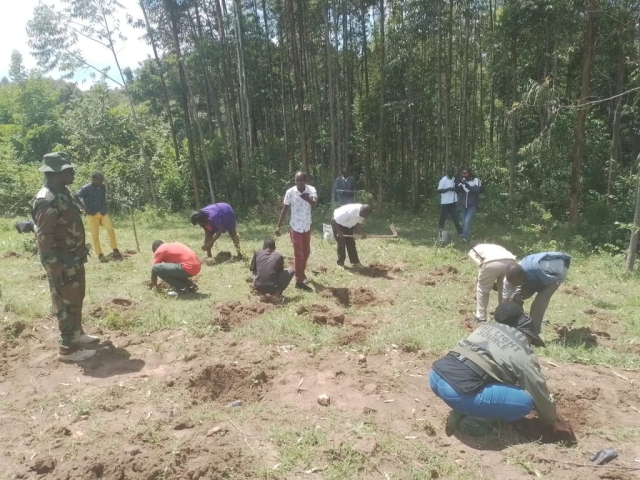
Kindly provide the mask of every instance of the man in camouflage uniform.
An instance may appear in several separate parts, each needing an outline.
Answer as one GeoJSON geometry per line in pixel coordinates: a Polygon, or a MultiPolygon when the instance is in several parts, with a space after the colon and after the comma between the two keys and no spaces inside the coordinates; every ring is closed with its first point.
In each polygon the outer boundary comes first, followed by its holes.
{"type": "Polygon", "coordinates": [[[82,329],[82,309],[85,292],[85,265],[88,253],[85,243],[85,233],[80,210],[66,187],[72,183],[75,175],[74,166],[66,153],[47,153],[43,159],[43,165],[39,170],[45,174],[45,185],[37,194],[31,203],[33,219],[37,229],[36,238],[41,260],[47,274],[54,310],[58,319],[60,332],[59,345],[59,360],[76,362],[84,360],[94,355],[96,350],[83,350],[83,345],[98,342],[98,338],[84,333],[82,329]]]}

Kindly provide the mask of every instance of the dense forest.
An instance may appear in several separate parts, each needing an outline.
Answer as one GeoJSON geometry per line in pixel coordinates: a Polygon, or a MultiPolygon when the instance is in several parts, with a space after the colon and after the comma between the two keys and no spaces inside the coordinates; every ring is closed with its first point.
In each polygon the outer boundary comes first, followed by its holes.
{"type": "Polygon", "coordinates": [[[177,211],[214,201],[226,201],[238,207],[272,210],[297,169],[308,170],[323,202],[330,202],[332,180],[344,166],[357,177],[361,198],[371,199],[378,208],[424,212],[437,203],[436,184],[447,166],[470,166],[484,182],[483,209],[488,221],[530,223],[533,234],[545,229],[576,234],[587,244],[626,247],[635,209],[637,162],[640,152],[640,0],[141,0],[124,5],[116,0],[63,0],[61,10],[40,3],[27,27],[32,52],[40,68],[26,72],[19,51],[12,54],[9,78],[0,84],[0,212],[7,214],[22,212],[41,180],[35,166],[46,152],[63,148],[73,156],[84,178],[95,168],[103,170],[111,187],[113,208],[158,208],[177,211]],[[119,67],[117,50],[125,43],[118,20],[123,14],[144,35],[154,54],[133,70],[119,67]],[[104,72],[86,61],[76,43],[81,36],[99,43],[119,68],[104,72]],[[92,71],[97,82],[89,91],[44,76],[55,68],[72,78],[80,69],[92,71]]]}

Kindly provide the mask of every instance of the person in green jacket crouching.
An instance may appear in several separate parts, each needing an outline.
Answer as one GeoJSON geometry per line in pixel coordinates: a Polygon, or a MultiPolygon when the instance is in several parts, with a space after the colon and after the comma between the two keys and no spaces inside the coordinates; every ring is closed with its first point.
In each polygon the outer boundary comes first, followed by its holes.
{"type": "Polygon", "coordinates": [[[544,346],[544,342],[536,331],[530,318],[517,303],[507,302],[498,306],[495,312],[496,323],[483,324],[466,339],[461,341],[446,355],[435,362],[429,375],[430,387],[435,394],[454,410],[447,423],[447,434],[458,428],[472,434],[491,433],[482,429],[491,425],[492,421],[513,422],[523,418],[535,409],[543,422],[549,425],[554,433],[573,435],[572,426],[558,415],[554,401],[543,378],[537,357],[530,345],[544,346]]]}

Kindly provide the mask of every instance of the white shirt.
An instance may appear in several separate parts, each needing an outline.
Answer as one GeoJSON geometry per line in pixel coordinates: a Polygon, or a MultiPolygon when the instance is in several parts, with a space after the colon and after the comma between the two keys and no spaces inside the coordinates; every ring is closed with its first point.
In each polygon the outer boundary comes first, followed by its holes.
{"type": "Polygon", "coordinates": [[[503,247],[495,244],[479,244],[469,251],[468,255],[474,262],[478,266],[494,261],[503,260],[516,260],[516,256],[503,247]]]}
{"type": "MultiPolygon", "coordinates": [[[[450,192],[441,193],[441,204],[451,204],[457,202],[457,193],[454,191],[448,191],[450,192]]],[[[438,185],[438,190],[442,190],[448,188],[455,188],[455,178],[450,179],[445,175],[440,181],[438,185]]]]}
{"type": "Polygon", "coordinates": [[[304,193],[309,194],[310,199],[317,200],[317,193],[315,188],[307,184],[303,193],[299,192],[296,185],[287,190],[284,199],[284,204],[290,207],[290,227],[295,231],[299,233],[305,233],[311,230],[312,217],[311,214],[311,205],[300,197],[304,193]]]}
{"type": "Polygon", "coordinates": [[[365,219],[360,216],[360,210],[363,204],[350,204],[339,207],[335,210],[333,215],[333,219],[340,225],[347,228],[352,228],[363,221],[365,219]]]}

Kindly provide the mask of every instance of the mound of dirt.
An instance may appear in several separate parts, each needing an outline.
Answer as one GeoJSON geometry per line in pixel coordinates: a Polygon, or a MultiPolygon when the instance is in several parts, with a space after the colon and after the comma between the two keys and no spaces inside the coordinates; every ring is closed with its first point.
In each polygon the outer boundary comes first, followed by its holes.
{"type": "Polygon", "coordinates": [[[191,392],[193,396],[203,401],[214,401],[224,403],[240,400],[245,404],[260,401],[264,396],[268,387],[269,379],[264,371],[253,371],[247,368],[222,364],[205,366],[191,373],[184,383],[191,392]]]}
{"type": "Polygon", "coordinates": [[[582,298],[592,298],[592,295],[590,294],[580,287],[576,285],[570,285],[572,286],[568,286],[561,289],[561,292],[570,295],[576,296],[582,298]]]}
{"type": "Polygon", "coordinates": [[[19,258],[22,256],[20,253],[13,251],[8,251],[10,252],[6,252],[3,256],[4,259],[19,258]]]}
{"type": "Polygon", "coordinates": [[[224,331],[229,331],[233,328],[243,325],[258,316],[263,314],[268,311],[272,310],[276,306],[263,303],[243,303],[236,301],[230,301],[226,302],[218,302],[213,307],[215,314],[211,324],[218,326],[224,331]]]}
{"type": "Polygon", "coordinates": [[[133,305],[134,301],[126,298],[116,297],[111,300],[112,304],[117,306],[124,307],[129,307],[133,305]]]}
{"type": "Polygon", "coordinates": [[[328,288],[325,290],[321,291],[321,296],[328,298],[335,298],[336,302],[343,306],[347,307],[351,305],[350,296],[350,292],[348,288],[328,288]]]}
{"type": "Polygon", "coordinates": [[[591,328],[587,327],[573,328],[565,326],[559,328],[556,327],[555,331],[563,342],[570,346],[583,346],[587,348],[592,348],[598,345],[600,339],[610,339],[611,335],[606,332],[592,330],[591,328]]]}
{"type": "Polygon", "coordinates": [[[369,336],[369,330],[362,328],[354,328],[345,333],[340,336],[337,340],[338,345],[345,346],[352,344],[364,344],[369,336]]]}
{"type": "Polygon", "coordinates": [[[437,268],[431,272],[429,273],[433,277],[440,277],[448,275],[457,275],[459,272],[457,268],[453,266],[449,265],[445,265],[437,268]]]}
{"type": "Polygon", "coordinates": [[[373,278],[389,278],[388,275],[389,271],[391,271],[392,267],[384,264],[378,263],[371,263],[368,267],[364,266],[360,267],[356,271],[358,274],[373,278]]]}
{"type": "Polygon", "coordinates": [[[437,283],[436,280],[429,276],[424,276],[417,279],[418,283],[425,286],[429,286],[431,287],[436,286],[437,283]]]}
{"type": "Polygon", "coordinates": [[[302,305],[297,308],[296,313],[299,315],[311,315],[313,322],[317,324],[334,326],[337,325],[343,325],[345,318],[344,313],[340,310],[325,304],[315,303],[309,306],[302,305]]]}
{"type": "Polygon", "coordinates": [[[351,301],[354,305],[359,306],[364,306],[379,303],[380,301],[373,292],[373,291],[365,287],[360,287],[355,289],[351,289],[351,301]]]}
{"type": "Polygon", "coordinates": [[[320,266],[316,268],[311,270],[312,273],[316,275],[320,275],[325,273],[328,271],[327,267],[323,266],[320,266]]]}

